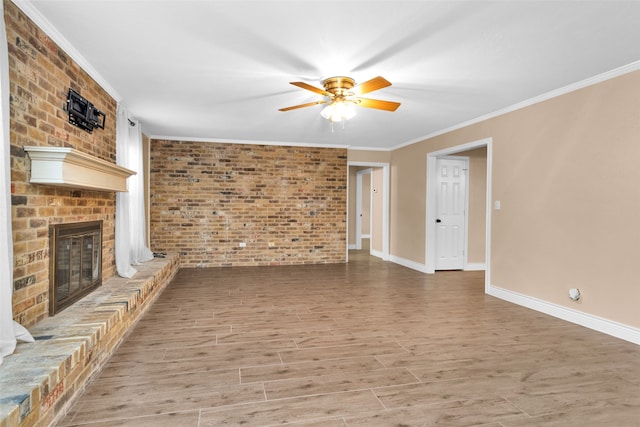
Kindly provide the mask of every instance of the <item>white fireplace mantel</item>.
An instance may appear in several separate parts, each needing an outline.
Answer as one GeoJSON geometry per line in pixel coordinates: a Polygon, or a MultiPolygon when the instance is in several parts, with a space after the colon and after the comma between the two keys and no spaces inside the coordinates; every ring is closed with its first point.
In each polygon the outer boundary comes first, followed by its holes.
{"type": "Polygon", "coordinates": [[[127,192],[126,179],[130,176],[136,174],[136,172],[71,148],[57,147],[25,146],[24,149],[28,154],[31,160],[31,170],[30,183],[45,184],[100,191],[127,192]]]}

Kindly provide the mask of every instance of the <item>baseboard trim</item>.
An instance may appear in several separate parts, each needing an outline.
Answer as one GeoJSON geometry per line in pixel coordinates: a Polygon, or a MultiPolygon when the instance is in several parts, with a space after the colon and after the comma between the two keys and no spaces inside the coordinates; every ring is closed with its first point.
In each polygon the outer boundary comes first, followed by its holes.
{"type": "Polygon", "coordinates": [[[374,250],[375,249],[370,249],[370,255],[373,256],[374,256],[386,261],[388,259],[385,259],[384,254],[382,251],[374,250]]]}
{"type": "Polygon", "coordinates": [[[486,269],[486,264],[484,263],[467,263],[464,269],[464,271],[485,271],[486,269]]]}
{"type": "Polygon", "coordinates": [[[427,273],[426,265],[410,260],[401,257],[390,255],[390,261],[392,262],[411,269],[416,270],[423,273],[427,273]]]}
{"type": "Polygon", "coordinates": [[[640,329],[579,311],[515,292],[490,285],[487,294],[503,300],[571,322],[635,344],[640,345],[640,329]]]}

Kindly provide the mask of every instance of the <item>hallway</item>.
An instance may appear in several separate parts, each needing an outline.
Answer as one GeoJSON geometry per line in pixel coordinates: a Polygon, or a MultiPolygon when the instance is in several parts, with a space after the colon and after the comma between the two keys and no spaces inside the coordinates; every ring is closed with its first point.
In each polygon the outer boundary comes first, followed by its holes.
{"type": "Polygon", "coordinates": [[[181,270],[115,354],[97,379],[58,426],[163,426],[278,425],[291,423],[297,426],[420,425],[515,427],[520,426],[556,426],[637,425],[640,414],[640,347],[485,295],[483,272],[443,272],[430,276],[368,256],[364,251],[351,251],[348,264],[271,267],[243,267],[181,270]]]}

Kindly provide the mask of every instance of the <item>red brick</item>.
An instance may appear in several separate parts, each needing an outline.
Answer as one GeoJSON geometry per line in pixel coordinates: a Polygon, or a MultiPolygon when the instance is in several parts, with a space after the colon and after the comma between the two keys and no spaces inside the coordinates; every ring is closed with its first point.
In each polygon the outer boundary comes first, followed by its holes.
{"type": "Polygon", "coordinates": [[[39,292],[37,302],[24,289],[48,289],[48,230],[51,223],[75,222],[80,218],[84,221],[103,220],[103,280],[115,275],[114,262],[114,229],[115,197],[114,193],[82,192],[80,198],[70,199],[70,189],[44,185],[33,185],[28,182],[30,163],[22,145],[44,145],[67,146],[115,163],[115,124],[116,102],[88,75],[59,50],[12,2],[4,1],[9,50],[11,155],[12,194],[20,204],[13,207],[14,255],[15,262],[14,281],[21,288],[15,292],[13,300],[14,318],[25,326],[31,326],[48,315],[47,299],[39,292]],[[70,125],[67,113],[63,110],[69,86],[91,95],[87,97],[107,115],[106,127],[90,134],[70,125]],[[56,211],[56,206],[69,205],[64,211],[56,211]],[[86,208],[74,208],[80,199],[86,208]]]}
{"type": "Polygon", "coordinates": [[[345,262],[346,214],[346,149],[290,147],[169,141],[153,141],[151,145],[151,241],[155,251],[174,251],[182,253],[182,267],[199,267],[241,265],[280,265],[345,262]],[[305,232],[315,223],[316,232],[312,236],[305,232]],[[335,191],[336,197],[329,198],[326,194],[335,191]],[[247,242],[247,247],[239,248],[239,242],[247,242]]]}

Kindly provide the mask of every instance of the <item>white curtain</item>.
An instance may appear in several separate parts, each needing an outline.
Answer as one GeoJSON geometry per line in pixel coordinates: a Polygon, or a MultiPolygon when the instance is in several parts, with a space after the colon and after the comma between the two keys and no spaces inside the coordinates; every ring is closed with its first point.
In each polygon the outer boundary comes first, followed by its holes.
{"type": "Polygon", "coordinates": [[[117,112],[116,129],[116,156],[117,164],[138,173],[128,178],[127,183],[128,192],[116,192],[115,248],[116,252],[116,266],[119,276],[130,278],[138,271],[132,266],[153,259],[153,254],[146,245],[145,231],[144,192],[142,134],[139,122],[131,118],[125,108],[119,104],[117,112]]]}
{"type": "Polygon", "coordinates": [[[0,1],[0,55],[0,94],[1,100],[0,111],[1,117],[0,128],[1,132],[0,171],[0,191],[4,192],[0,200],[0,364],[2,364],[3,358],[13,353],[18,339],[29,342],[34,341],[31,335],[24,327],[13,321],[12,307],[13,259],[13,249],[11,219],[11,194],[10,187],[11,183],[10,168],[9,96],[9,74],[7,41],[4,17],[4,3],[0,1]]]}

